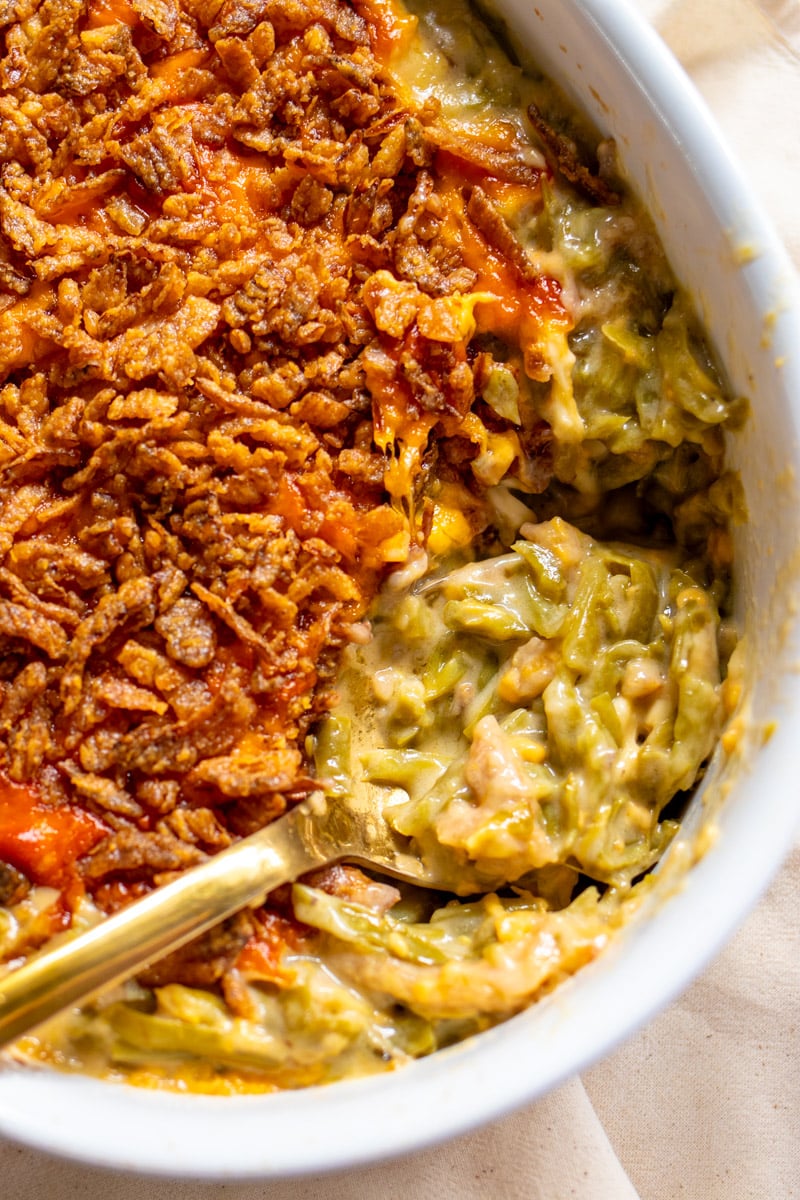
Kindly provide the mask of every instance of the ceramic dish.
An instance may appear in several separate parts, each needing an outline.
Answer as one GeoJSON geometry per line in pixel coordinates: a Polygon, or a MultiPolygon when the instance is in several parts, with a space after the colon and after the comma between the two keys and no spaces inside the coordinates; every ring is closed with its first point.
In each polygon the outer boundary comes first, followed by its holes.
{"type": "Polygon", "coordinates": [[[659,875],[650,905],[601,958],[538,1005],[494,1030],[392,1074],[274,1096],[219,1098],[159,1093],[8,1066],[0,1070],[0,1132],[55,1153],[110,1167],[199,1178],[281,1177],[352,1166],[421,1148],[530,1102],[607,1052],[673,998],[715,954],[756,900],[780,862],[800,819],[795,763],[800,724],[800,635],[792,608],[799,562],[796,478],[800,472],[800,309],[791,268],[694,91],[654,34],[625,3],[590,0],[508,0],[497,4],[515,37],[618,144],[625,169],[656,221],[676,274],[691,290],[733,388],[751,399],[753,414],[744,432],[730,442],[730,463],[742,474],[750,520],[737,532],[738,606],[752,664],[751,705],[734,755],[710,772],[659,875]]]}

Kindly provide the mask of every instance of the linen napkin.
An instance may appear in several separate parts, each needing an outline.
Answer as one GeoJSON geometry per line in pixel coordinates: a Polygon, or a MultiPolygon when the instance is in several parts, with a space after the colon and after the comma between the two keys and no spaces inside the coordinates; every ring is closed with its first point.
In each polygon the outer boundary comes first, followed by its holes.
{"type": "MultiPolygon", "coordinates": [[[[755,1200],[800,1198],[800,927],[796,910],[800,887],[800,846],[744,928],[705,975],[677,1002],[607,1060],[534,1105],[484,1129],[428,1151],[387,1164],[328,1177],[276,1183],[204,1184],[153,1180],[66,1164],[0,1139],[2,1194],[20,1200],[189,1200],[194,1197],[224,1200],[406,1200],[485,1200],[755,1200]]],[[[667,40],[706,98],[794,258],[800,264],[800,137],[800,0],[639,0],[639,7],[667,40]]]]}

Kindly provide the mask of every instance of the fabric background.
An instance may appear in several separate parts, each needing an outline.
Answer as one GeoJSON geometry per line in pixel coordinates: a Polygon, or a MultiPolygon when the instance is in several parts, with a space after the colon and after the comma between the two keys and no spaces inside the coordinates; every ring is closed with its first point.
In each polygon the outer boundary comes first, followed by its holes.
{"type": "MultiPolygon", "coordinates": [[[[604,1062],[535,1105],[477,1133],[404,1160],[320,1180],[267,1184],[224,1185],[155,1181],[66,1164],[0,1139],[1,1194],[21,1200],[187,1200],[196,1196],[212,1200],[382,1200],[485,1200],[789,1200],[800,1195],[800,927],[796,912],[800,886],[799,846],[753,915],[719,959],[681,999],[604,1062]]],[[[795,259],[800,265],[800,135],[800,1],[786,0],[639,0],[639,7],[661,32],[703,93],[795,259]]]]}

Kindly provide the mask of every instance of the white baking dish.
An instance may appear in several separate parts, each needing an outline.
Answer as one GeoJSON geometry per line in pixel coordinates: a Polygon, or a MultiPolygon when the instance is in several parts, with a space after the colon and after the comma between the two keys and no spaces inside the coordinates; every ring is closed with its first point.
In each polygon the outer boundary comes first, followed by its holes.
{"type": "Polygon", "coordinates": [[[738,600],[754,674],[752,718],[744,730],[744,755],[722,780],[712,772],[671,854],[681,870],[662,872],[661,894],[645,918],[631,925],[613,949],[542,1003],[491,1032],[391,1075],[266,1097],[212,1098],[156,1093],[43,1071],[0,1069],[0,1132],[53,1152],[117,1168],[209,1178],[277,1177],[345,1167],[416,1149],[494,1118],[538,1096],[601,1056],[673,998],[719,949],[760,894],[790,844],[800,818],[796,758],[800,735],[800,642],[794,609],[800,545],[796,480],[800,472],[800,304],[789,263],[750,195],[745,174],[731,160],[698,96],[652,31],[623,0],[505,0],[497,4],[517,38],[618,143],[625,169],[654,216],[677,275],[692,291],[734,390],[751,398],[753,415],[745,431],[730,442],[730,462],[742,472],[750,519],[737,536],[738,600]],[[684,874],[697,829],[717,828],[701,861],[684,874]],[[761,730],[773,733],[762,747],[761,730]]]}

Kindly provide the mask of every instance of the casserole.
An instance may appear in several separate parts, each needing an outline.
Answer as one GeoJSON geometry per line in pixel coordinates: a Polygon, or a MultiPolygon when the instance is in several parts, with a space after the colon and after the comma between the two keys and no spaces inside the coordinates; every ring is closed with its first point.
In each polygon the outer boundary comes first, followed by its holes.
{"type": "MultiPolygon", "coordinates": [[[[739,284],[729,290],[726,285],[718,293],[712,285],[715,275],[717,285],[725,284],[726,274],[732,279],[742,274],[746,279],[748,270],[752,277],[745,292],[763,302],[763,287],[766,280],[771,287],[775,276],[765,276],[762,268],[769,268],[770,258],[768,239],[765,250],[760,242],[753,246],[753,235],[761,236],[761,230],[756,226],[718,231],[719,237],[709,236],[710,228],[706,223],[708,216],[708,193],[704,196],[702,190],[692,191],[692,171],[682,176],[675,163],[669,160],[670,140],[661,128],[663,145],[659,145],[659,153],[664,156],[663,161],[671,167],[670,180],[680,179],[681,188],[680,198],[675,192],[668,195],[668,189],[663,188],[664,180],[659,180],[657,169],[659,157],[648,159],[652,175],[649,180],[645,172],[641,172],[637,181],[651,208],[656,212],[661,208],[667,215],[665,228],[663,232],[679,273],[686,279],[705,311],[712,334],[716,334],[719,352],[725,361],[735,389],[752,393],[753,384],[768,384],[767,365],[764,353],[766,347],[754,344],[753,337],[739,336],[735,350],[728,353],[724,340],[718,335],[728,319],[738,331],[742,313],[748,306],[739,299],[739,284]],[[680,247],[690,245],[694,235],[696,244],[702,243],[704,265],[707,269],[699,273],[690,271],[691,263],[681,264],[680,247]],[[759,267],[760,271],[752,270],[749,265],[743,272],[741,262],[755,250],[762,255],[750,266],[759,267]],[[716,315],[720,310],[714,307],[722,300],[722,320],[716,315]],[[679,239],[675,244],[670,241],[670,235],[679,239]],[[732,248],[730,239],[731,234],[735,240],[732,248]]],[[[753,639],[756,661],[769,652],[772,666],[769,679],[758,685],[756,690],[757,706],[756,710],[759,721],[778,713],[776,708],[769,706],[776,704],[776,700],[768,700],[772,686],[782,687],[786,685],[786,680],[781,678],[781,671],[774,671],[774,664],[781,661],[780,656],[773,653],[770,637],[783,632],[783,623],[780,606],[780,588],[785,586],[785,581],[792,568],[791,557],[793,549],[791,502],[789,497],[785,510],[771,502],[769,511],[759,514],[757,504],[759,481],[758,472],[760,463],[767,460],[769,445],[788,446],[792,441],[792,413],[788,410],[779,410],[772,420],[769,401],[759,388],[756,394],[758,398],[757,419],[748,431],[748,460],[740,464],[750,507],[750,524],[745,530],[739,552],[740,559],[745,565],[742,578],[748,581],[757,579],[760,586],[770,589],[767,594],[754,593],[750,600],[750,613],[746,603],[742,605],[747,635],[753,639]],[[755,531],[764,530],[763,522],[768,518],[771,537],[767,538],[755,531]],[[780,563],[780,569],[777,576],[767,569],[774,560],[780,563]],[[755,624],[751,615],[757,607],[760,612],[760,620],[755,624]],[[763,613],[767,618],[766,626],[760,622],[764,620],[763,613]],[[763,554],[765,558],[759,559],[758,554],[763,554]]],[[[657,928],[663,915],[674,913],[690,894],[696,878],[702,878],[704,872],[708,873],[709,865],[719,861],[719,855],[728,835],[728,829],[729,813],[739,811],[735,805],[742,794],[741,786],[735,801],[725,811],[721,826],[722,831],[716,845],[711,849],[702,863],[690,877],[682,893],[651,918],[644,933],[641,929],[631,929],[624,946],[612,955],[612,964],[604,970],[601,965],[592,975],[594,986],[601,990],[608,971],[620,972],[624,983],[624,970],[628,955],[634,954],[639,938],[647,939],[654,936],[651,931],[657,928]]],[[[571,1008],[573,1013],[567,1016],[565,1038],[573,1050],[562,1058],[562,1069],[568,1069],[581,1061],[581,1054],[587,1052],[582,1035],[587,1027],[585,1022],[578,1027],[570,1027],[570,1015],[574,1015],[576,1000],[579,1009],[581,1002],[581,987],[592,987],[591,983],[580,980],[566,992],[561,992],[545,1005],[543,1013],[538,1016],[539,1025],[534,1024],[532,1028],[547,1033],[548,1028],[553,1031],[552,1023],[555,1018],[557,1030],[563,1028],[558,1023],[558,1016],[571,1008]],[[582,1045],[584,1049],[576,1059],[575,1053],[582,1045]]],[[[616,88],[622,86],[619,82],[624,76],[619,74],[622,63],[611,55],[608,63],[608,46],[604,47],[607,54],[605,60],[602,51],[604,46],[601,40],[593,61],[592,71],[601,73],[592,75],[592,81],[589,85],[590,96],[596,93],[604,97],[601,104],[609,106],[605,121],[601,119],[599,123],[608,124],[613,117],[614,103],[608,104],[609,98],[613,98],[616,88]],[[604,77],[602,67],[604,63],[609,77],[604,77]]],[[[436,1077],[435,1061],[441,1062],[441,1069],[448,1072],[448,1080],[457,1080],[460,1064],[466,1060],[458,1057],[463,1053],[468,1061],[480,1050],[479,1046],[471,1046],[450,1052],[439,1060],[421,1064],[422,1074],[414,1066],[415,1078],[426,1078],[428,1087],[436,1077]]],[[[564,36],[568,31],[574,38],[573,43],[567,38],[564,44],[576,46],[576,71],[583,58],[588,59],[588,48],[591,43],[581,42],[581,19],[575,14],[574,19],[568,19],[559,26],[564,36]],[[579,57],[581,47],[586,52],[579,57]]],[[[493,1067],[487,1064],[486,1072],[478,1068],[479,1096],[475,1096],[475,1107],[485,1102],[488,1095],[493,1094],[497,1103],[497,1091],[491,1084],[493,1067]]],[[[653,982],[651,977],[636,980],[635,986],[626,990],[629,998],[632,992],[635,996],[634,1009],[641,1015],[647,1011],[647,985],[653,982]]],[[[505,1030],[496,1032],[481,1040],[498,1066],[502,1063],[505,1030]]],[[[766,753],[767,761],[780,751],[781,739],[789,721],[780,722],[766,753]]],[[[630,147],[630,153],[634,154],[637,148],[635,131],[626,131],[624,125],[614,130],[622,144],[630,147]]],[[[501,1104],[512,1103],[522,1097],[515,1080],[506,1078],[504,1099],[500,1100],[501,1104]]],[[[777,317],[774,343],[768,352],[774,357],[781,357],[781,344],[783,318],[777,317]]],[[[729,904],[730,897],[726,897],[725,916],[717,926],[716,935],[730,921],[737,910],[737,903],[729,904]]],[[[759,863],[757,852],[755,858],[751,860],[752,872],[747,874],[764,881],[764,862],[759,863]]],[[[430,1125],[429,1136],[437,1136],[447,1131],[427,1112],[426,1118],[430,1125]]],[[[282,1111],[297,1111],[297,1097],[284,1097],[282,1101],[282,1111]]],[[[692,854],[691,844],[692,824],[691,819],[684,827],[685,834],[683,844],[690,848],[685,852],[692,854]]],[[[341,1111],[345,1096],[345,1088],[350,1099],[356,1095],[349,1084],[344,1086],[336,1110],[341,1111]]],[[[657,122],[652,129],[644,128],[643,132],[658,145],[659,128],[657,122]]],[[[547,10],[543,7],[536,10],[536,18],[545,28],[547,24],[547,10]]],[[[543,1079],[539,1079],[534,1088],[539,1088],[553,1081],[551,1063],[549,1079],[546,1067],[543,1079]]],[[[752,334],[754,323],[750,309],[750,316],[741,330],[742,334],[752,334]]],[[[606,1031],[615,1027],[615,1022],[606,1010],[604,1023],[606,1031]]],[[[779,477],[784,464],[780,462],[770,467],[770,474],[779,477]]],[[[791,369],[791,361],[773,369],[788,375],[791,369]]],[[[399,1098],[406,1088],[398,1079],[395,1083],[395,1093],[399,1098]]],[[[742,748],[744,754],[749,740],[745,731],[742,736],[742,748]]],[[[737,902],[741,907],[742,887],[738,880],[737,902]]],[[[630,1008],[622,1004],[626,1021],[631,1019],[630,1008]]],[[[787,824],[793,817],[791,811],[782,810],[787,824]]],[[[464,1104],[460,1103],[454,1107],[462,1111],[459,1120],[464,1121],[464,1104]]],[[[508,1027],[523,1028],[521,1018],[508,1027]]],[[[635,160],[631,160],[630,169],[636,178],[635,160]]],[[[263,1162],[255,1171],[269,1169],[263,1162]]],[[[392,1148],[384,1138],[383,1150],[392,1148]]],[[[553,50],[553,63],[558,63],[557,53],[553,50]]],[[[680,128],[680,111],[674,123],[680,128]]],[[[613,982],[608,985],[612,993],[617,982],[613,982]]],[[[691,134],[686,131],[686,140],[692,142],[691,134]]],[[[192,1112],[198,1114],[204,1110],[195,1107],[192,1112]]],[[[678,847],[672,858],[679,858],[678,847]]],[[[683,970],[688,969],[686,964],[691,956],[687,956],[683,970]]],[[[772,824],[771,835],[775,834],[775,823],[772,824]]],[[[361,1090],[360,1096],[366,1096],[369,1092],[361,1090]]],[[[286,1139],[282,1137],[281,1146],[286,1146],[286,1139]]],[[[768,312],[762,307],[761,311],[767,318],[768,312]]],[[[786,653],[786,646],[780,648],[780,653],[786,653]]],[[[566,10],[566,17],[570,18],[570,10],[566,10]]],[[[59,1088],[62,1081],[54,1081],[59,1088]]],[[[305,1101],[313,1106],[314,1100],[305,1101]]],[[[789,458],[785,466],[792,465],[789,458]]],[[[319,1128],[319,1122],[314,1122],[315,1127],[319,1128]]],[[[473,1059],[472,1069],[477,1065],[473,1059]]],[[[324,1095],[319,1098],[324,1104],[324,1095]]],[[[715,193],[713,186],[709,193],[715,193]]],[[[526,1014],[525,1021],[532,1014],[526,1014]]],[[[659,61],[656,53],[655,64],[659,61]]],[[[699,815],[694,822],[699,823],[699,815]]],[[[369,1148],[366,1153],[374,1152],[369,1148]]],[[[435,1094],[435,1085],[431,1094],[435,1094]]],[[[440,1104],[437,1109],[445,1107],[440,1104]]],[[[279,1165],[274,1169],[281,1170],[279,1165]]],[[[774,842],[772,848],[774,857],[774,842]]],[[[543,1058],[546,1064],[546,1054],[543,1058]]]]}

